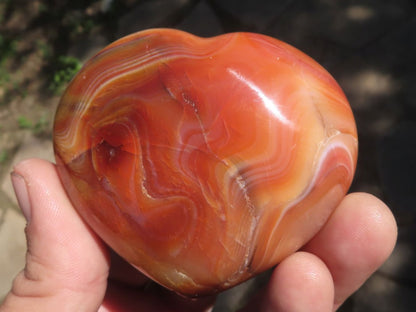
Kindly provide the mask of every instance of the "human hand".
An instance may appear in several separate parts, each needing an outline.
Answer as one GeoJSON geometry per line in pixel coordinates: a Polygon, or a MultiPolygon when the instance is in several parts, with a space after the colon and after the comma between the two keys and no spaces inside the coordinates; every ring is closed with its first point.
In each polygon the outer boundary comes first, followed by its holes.
{"type": "MultiPolygon", "coordinates": [[[[19,204],[27,220],[26,234],[28,243],[25,269],[16,277],[12,288],[0,308],[0,312],[21,311],[86,311],[150,311],[154,312],[171,311],[207,311],[216,298],[212,297],[195,300],[187,300],[159,287],[145,286],[153,284],[138,272],[127,266],[116,256],[112,257],[106,246],[81,219],[72,206],[63,189],[54,165],[40,159],[31,159],[18,164],[11,176],[19,204]]],[[[268,285],[255,296],[244,311],[334,311],[382,264],[392,251],[397,237],[397,227],[393,216],[387,206],[373,196],[359,193],[347,195],[334,212],[325,226],[302,250],[288,257],[276,267],[268,285]]]]}

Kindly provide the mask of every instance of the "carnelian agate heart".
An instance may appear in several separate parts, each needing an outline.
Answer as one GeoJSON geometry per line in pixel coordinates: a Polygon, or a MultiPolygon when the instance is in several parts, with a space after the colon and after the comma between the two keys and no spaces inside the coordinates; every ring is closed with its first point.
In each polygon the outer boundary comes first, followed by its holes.
{"type": "Polygon", "coordinates": [[[59,173],[70,199],[81,215],[97,234],[126,260],[155,281],[181,294],[195,296],[218,292],[241,282],[271,267],[298,249],[317,233],[349,188],[354,173],[357,154],[357,136],[353,116],[345,95],[331,76],[311,58],[285,43],[263,35],[248,33],[233,33],[211,38],[200,38],[181,31],[165,29],[152,29],[133,34],[111,44],[90,60],[73,80],[63,96],[56,114],[54,129],[54,145],[59,173]]]}

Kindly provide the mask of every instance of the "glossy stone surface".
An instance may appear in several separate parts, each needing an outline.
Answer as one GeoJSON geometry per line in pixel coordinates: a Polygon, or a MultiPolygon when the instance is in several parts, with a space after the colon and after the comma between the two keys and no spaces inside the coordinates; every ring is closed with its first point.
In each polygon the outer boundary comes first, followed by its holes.
{"type": "Polygon", "coordinates": [[[192,296],[214,293],[235,285],[271,267],[301,247],[320,229],[347,191],[353,178],[357,154],[357,135],[353,116],[345,95],[335,81],[320,65],[298,50],[276,39],[253,33],[234,33],[211,38],[200,38],[177,30],[151,29],[120,39],[103,50],[88,62],[71,83],[63,96],[56,115],[54,130],[54,146],[59,173],[69,197],[80,214],[99,236],[130,263],[155,281],[181,294],[192,296]]]}

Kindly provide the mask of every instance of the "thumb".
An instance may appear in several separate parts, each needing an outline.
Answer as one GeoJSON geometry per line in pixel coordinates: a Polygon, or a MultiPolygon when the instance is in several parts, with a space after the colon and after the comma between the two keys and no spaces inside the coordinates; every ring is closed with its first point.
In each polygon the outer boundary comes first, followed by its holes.
{"type": "Polygon", "coordinates": [[[103,244],[81,219],[72,206],[62,187],[54,165],[46,161],[35,159],[31,159],[18,164],[11,175],[14,188],[20,206],[27,220],[26,232],[27,244],[26,265],[23,270],[15,279],[11,290],[0,308],[0,312],[19,311],[97,311],[104,297],[107,281],[109,266],[108,254],[103,244]]]}

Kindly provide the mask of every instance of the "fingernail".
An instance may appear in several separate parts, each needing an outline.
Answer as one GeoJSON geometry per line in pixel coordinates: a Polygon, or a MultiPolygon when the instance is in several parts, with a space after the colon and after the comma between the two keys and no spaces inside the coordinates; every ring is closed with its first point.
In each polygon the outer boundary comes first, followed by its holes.
{"type": "Polygon", "coordinates": [[[18,203],[27,222],[29,223],[31,218],[31,206],[26,183],[23,176],[15,172],[11,172],[11,179],[14,190],[18,203]]]}

